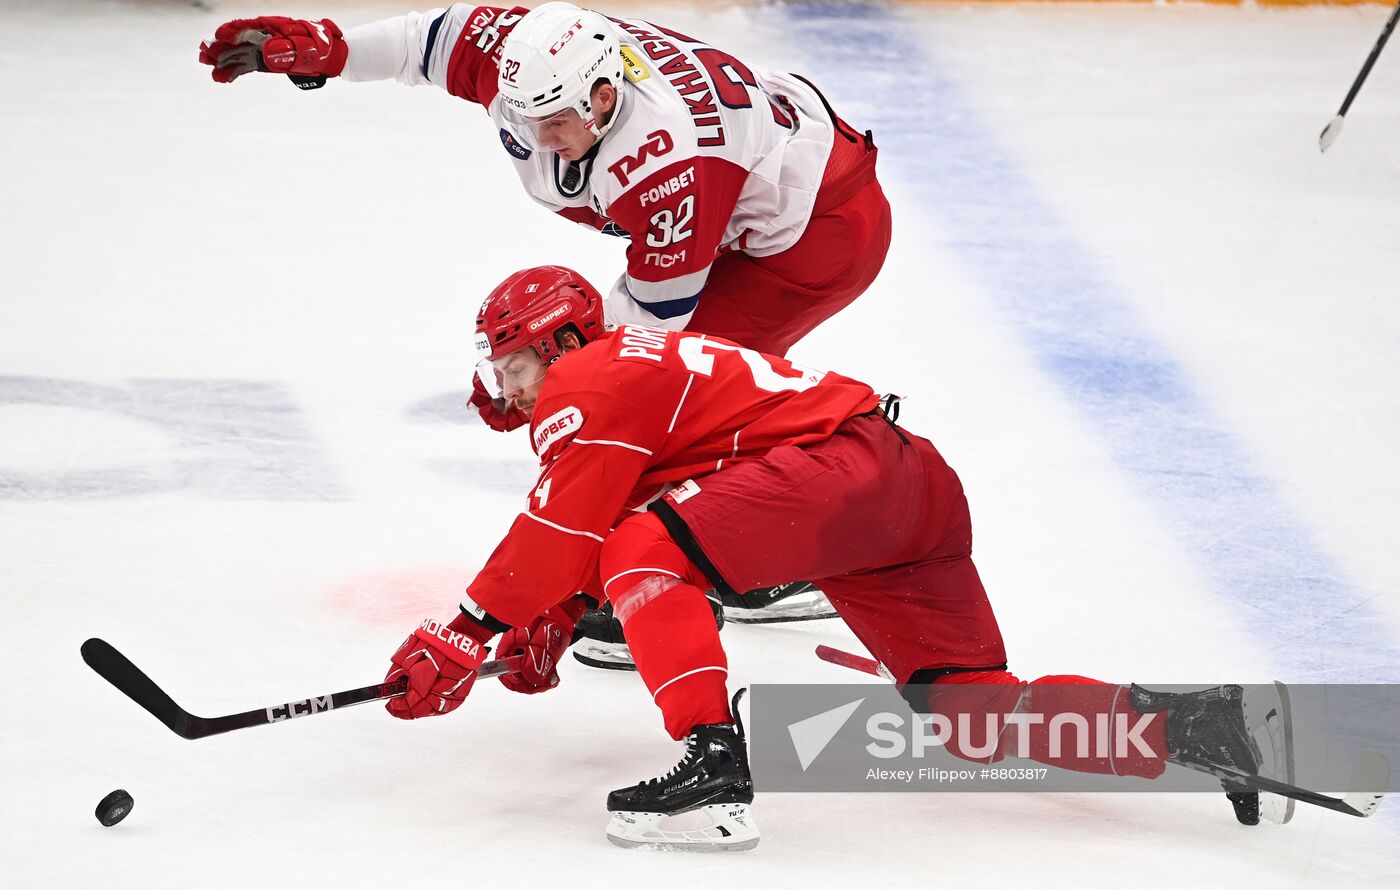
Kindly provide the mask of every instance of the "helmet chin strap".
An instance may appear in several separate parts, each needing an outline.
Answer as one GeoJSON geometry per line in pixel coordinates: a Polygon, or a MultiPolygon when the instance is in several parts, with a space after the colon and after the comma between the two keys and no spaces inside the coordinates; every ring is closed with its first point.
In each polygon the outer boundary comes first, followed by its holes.
{"type": "Polygon", "coordinates": [[[585,110],[584,116],[592,115],[588,122],[585,126],[601,140],[610,129],[612,125],[619,117],[625,97],[623,89],[619,85],[614,87],[616,99],[610,119],[607,123],[600,123],[598,116],[592,112],[591,96],[585,98],[580,104],[585,110]]]}

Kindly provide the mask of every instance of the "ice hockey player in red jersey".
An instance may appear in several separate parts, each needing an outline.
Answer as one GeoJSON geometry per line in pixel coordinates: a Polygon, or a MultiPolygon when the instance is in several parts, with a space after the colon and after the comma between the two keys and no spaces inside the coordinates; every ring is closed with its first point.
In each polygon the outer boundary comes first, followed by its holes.
{"type": "MultiPolygon", "coordinates": [[[[1163,772],[1167,756],[1204,758],[1257,773],[1260,754],[1249,734],[1235,686],[1188,694],[1155,693],[1073,676],[1044,677],[1027,685],[1010,673],[998,625],[971,559],[971,521],[959,479],[931,444],[887,419],[874,390],[857,380],[805,367],[704,335],[629,325],[605,331],[599,294],[577,274],[557,266],[514,273],[485,300],[477,320],[477,346],[489,383],[530,418],[530,436],[542,470],[523,511],[465,592],[459,616],[447,624],[428,619],[394,654],[387,680],[408,676],[408,692],[387,705],[395,717],[412,718],[447,713],[462,704],[493,636],[503,634],[497,656],[527,655],[525,670],[504,680],[518,691],[546,691],[559,683],[556,667],[581,612],[606,596],[624,625],[639,672],[673,737],[688,742],[682,761],[664,776],[611,792],[608,837],[621,846],[692,845],[744,850],[758,842],[744,734],[727,692],[727,661],[704,591],[711,586],[733,593],[807,576],[817,581],[848,625],[920,709],[954,702],[960,710],[1008,713],[1028,694],[1042,713],[1074,712],[1096,727],[1098,715],[1168,712],[1144,731],[1146,748],[1105,749],[1105,756],[1057,756],[1042,726],[1030,729],[1031,758],[1082,771],[1153,778],[1163,772]]],[[[1257,795],[1238,793],[1237,810],[1257,813],[1257,795]]],[[[972,739],[953,739],[948,749],[968,758],[972,739]]]]}
{"type": "MultiPolygon", "coordinates": [[[[221,25],[199,55],[222,83],[254,70],[291,74],[300,83],[332,76],[354,81],[393,79],[412,85],[435,85],[460,98],[483,106],[529,197],[567,219],[627,239],[626,268],[609,293],[605,311],[610,324],[633,323],[717,335],[780,357],[793,343],[866,291],[883,265],[890,239],[890,211],[875,174],[876,150],[868,133],[858,133],[836,115],[816,87],[800,76],[753,66],[697,39],[643,21],[611,18],[557,1],[533,9],[457,5],[376,22],[343,31],[329,19],[312,22],[272,16],[235,20],[221,25]]],[[[525,419],[476,388],[472,401],[488,424],[501,430],[521,426],[525,419]]],[[[787,604],[764,609],[762,621],[827,614],[792,609],[796,587],[785,587],[766,596],[787,604]]],[[[627,651],[603,638],[590,664],[628,667],[627,651]]]]}

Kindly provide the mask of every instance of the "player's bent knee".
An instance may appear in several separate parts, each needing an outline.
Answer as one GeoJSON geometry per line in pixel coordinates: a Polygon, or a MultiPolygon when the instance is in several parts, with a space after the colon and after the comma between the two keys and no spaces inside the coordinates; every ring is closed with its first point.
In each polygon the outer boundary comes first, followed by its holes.
{"type": "Polygon", "coordinates": [[[600,558],[600,570],[605,594],[613,604],[614,613],[624,626],[637,609],[673,587],[688,583],[700,574],[671,538],[661,521],[652,513],[633,515],[620,524],[604,542],[600,558]]]}

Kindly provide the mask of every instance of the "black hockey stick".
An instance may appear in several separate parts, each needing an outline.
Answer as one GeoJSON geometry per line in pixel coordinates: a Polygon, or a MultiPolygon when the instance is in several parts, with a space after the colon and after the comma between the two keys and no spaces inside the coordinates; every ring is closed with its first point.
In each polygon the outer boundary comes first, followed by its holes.
{"type": "Polygon", "coordinates": [[[1242,786],[1248,791],[1267,792],[1358,817],[1368,817],[1378,809],[1388,786],[1391,774],[1389,763],[1382,755],[1374,752],[1359,753],[1354,765],[1350,784],[1352,789],[1341,798],[1335,798],[1266,777],[1247,773],[1232,767],[1168,758],[1171,762],[1190,769],[1209,774],[1242,786]]]}
{"type": "MultiPolygon", "coordinates": [[[[196,739],[240,729],[288,720],[403,694],[407,684],[406,678],[390,683],[381,683],[230,715],[208,718],[193,715],[183,709],[166,693],[119,651],[101,639],[92,638],[81,645],[81,654],[88,666],[128,697],[157,718],[168,728],[185,739],[196,739]]],[[[523,656],[486,662],[478,671],[478,678],[495,677],[518,670],[523,656]]]]}
{"type": "MultiPolygon", "coordinates": [[[[1371,816],[1378,808],[1390,783],[1391,771],[1388,761],[1379,753],[1364,752],[1358,756],[1353,768],[1349,791],[1341,798],[1331,797],[1271,778],[1247,773],[1232,767],[1168,758],[1170,762],[1244,786],[1244,790],[1270,793],[1359,817],[1371,816]]],[[[878,661],[824,645],[818,645],[815,652],[822,660],[855,670],[889,678],[878,661]]]]}
{"type": "Polygon", "coordinates": [[[288,74],[288,78],[297,88],[304,91],[322,88],[327,84],[327,77],[323,75],[308,76],[288,74]]]}
{"type": "Polygon", "coordinates": [[[1400,18],[1400,2],[1387,21],[1375,45],[1345,98],[1338,112],[1320,134],[1320,149],[1324,152],[1333,144],[1340,134],[1346,114],[1386,43],[1400,18]]]}

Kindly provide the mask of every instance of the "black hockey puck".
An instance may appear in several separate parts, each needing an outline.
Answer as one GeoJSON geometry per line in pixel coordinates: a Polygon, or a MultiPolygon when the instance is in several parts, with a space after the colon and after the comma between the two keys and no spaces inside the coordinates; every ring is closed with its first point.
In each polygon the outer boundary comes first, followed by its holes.
{"type": "Polygon", "coordinates": [[[103,826],[110,827],[122,821],[130,812],[134,804],[132,796],[126,791],[122,789],[118,789],[105,796],[98,805],[95,812],[96,817],[103,826]]]}

